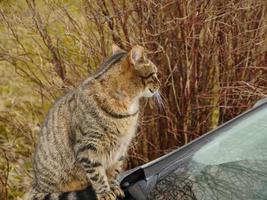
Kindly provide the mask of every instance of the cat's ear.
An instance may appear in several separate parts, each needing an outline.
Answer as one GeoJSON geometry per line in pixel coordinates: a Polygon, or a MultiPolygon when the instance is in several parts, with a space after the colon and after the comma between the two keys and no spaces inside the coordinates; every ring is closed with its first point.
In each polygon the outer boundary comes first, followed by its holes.
{"type": "Polygon", "coordinates": [[[120,47],[113,43],[112,46],[112,55],[113,55],[120,52],[124,52],[124,50],[120,48],[120,47]]]}
{"type": "Polygon", "coordinates": [[[144,59],[144,48],[141,46],[137,45],[133,47],[130,52],[130,63],[134,65],[136,65],[138,63],[142,62],[144,59]]]}

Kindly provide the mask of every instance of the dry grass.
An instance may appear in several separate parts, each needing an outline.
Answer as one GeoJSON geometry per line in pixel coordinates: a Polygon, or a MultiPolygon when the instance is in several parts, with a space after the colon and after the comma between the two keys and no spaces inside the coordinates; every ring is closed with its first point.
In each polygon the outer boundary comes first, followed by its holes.
{"type": "Polygon", "coordinates": [[[30,163],[36,135],[36,126],[41,123],[51,103],[59,96],[75,87],[96,69],[103,58],[109,55],[111,43],[115,42],[123,48],[128,50],[135,44],[141,44],[147,48],[149,57],[157,64],[160,74],[164,107],[160,108],[152,101],[145,101],[144,112],[136,141],[132,146],[127,164],[128,168],[144,163],[189,142],[202,134],[237,115],[253,105],[257,100],[267,95],[267,9],[265,0],[231,0],[221,1],[217,0],[189,1],[185,0],[177,1],[168,0],[164,1],[128,1],[124,0],[112,1],[81,1],[63,0],[59,1],[41,0],[10,1],[5,0],[0,3],[0,71],[1,75],[0,86],[0,148],[1,152],[0,163],[0,199],[12,199],[22,195],[29,183],[30,163]]]}

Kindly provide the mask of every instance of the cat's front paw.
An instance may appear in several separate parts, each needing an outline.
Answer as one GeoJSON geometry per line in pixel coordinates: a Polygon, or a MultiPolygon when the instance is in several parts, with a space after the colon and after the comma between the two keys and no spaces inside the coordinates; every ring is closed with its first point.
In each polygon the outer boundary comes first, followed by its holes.
{"type": "Polygon", "coordinates": [[[116,200],[116,196],[113,191],[108,191],[98,194],[97,195],[97,199],[100,200],[116,200]]]}
{"type": "Polygon", "coordinates": [[[119,185],[114,185],[110,187],[112,188],[111,189],[114,194],[118,197],[120,198],[124,198],[125,196],[124,192],[120,187],[119,185]]]}

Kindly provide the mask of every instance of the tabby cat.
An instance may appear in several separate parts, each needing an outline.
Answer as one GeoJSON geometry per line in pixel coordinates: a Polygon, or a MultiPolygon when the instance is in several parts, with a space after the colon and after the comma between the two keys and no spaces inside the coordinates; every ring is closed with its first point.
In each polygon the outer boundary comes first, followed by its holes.
{"type": "Polygon", "coordinates": [[[71,200],[88,199],[83,191],[89,186],[93,188],[96,198],[100,200],[113,200],[117,197],[123,197],[124,194],[116,179],[121,170],[123,159],[127,151],[129,144],[134,136],[138,122],[139,106],[139,101],[141,97],[150,97],[157,93],[160,83],[157,77],[157,68],[150,60],[146,58],[143,47],[139,46],[135,46],[128,52],[121,50],[118,46],[113,46],[113,55],[103,63],[99,71],[94,75],[83,82],[78,88],[59,99],[49,111],[39,135],[33,161],[33,167],[34,177],[31,192],[27,195],[27,199],[42,200],[71,200]]]}

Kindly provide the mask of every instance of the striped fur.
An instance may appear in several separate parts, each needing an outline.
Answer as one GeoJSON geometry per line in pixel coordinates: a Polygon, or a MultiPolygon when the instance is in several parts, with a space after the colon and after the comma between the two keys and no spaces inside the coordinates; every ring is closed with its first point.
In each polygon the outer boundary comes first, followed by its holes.
{"type": "Polygon", "coordinates": [[[84,81],[82,85],[72,92],[67,94],[58,100],[49,111],[39,135],[33,161],[33,166],[34,178],[31,191],[28,194],[26,199],[35,200],[64,200],[97,199],[113,200],[124,195],[116,179],[122,168],[123,158],[126,154],[130,142],[134,136],[137,126],[139,110],[139,99],[144,96],[148,97],[152,96],[159,88],[159,81],[156,75],[157,69],[154,64],[145,57],[142,47],[136,46],[128,53],[117,49],[113,55],[106,61],[103,64],[100,70],[93,76],[84,81]]]}
{"type": "Polygon", "coordinates": [[[27,198],[31,199],[46,200],[83,200],[97,200],[96,194],[92,188],[93,187],[89,187],[85,189],[85,190],[73,192],[67,192],[49,193],[42,193],[30,194],[33,196],[27,198]]]}

